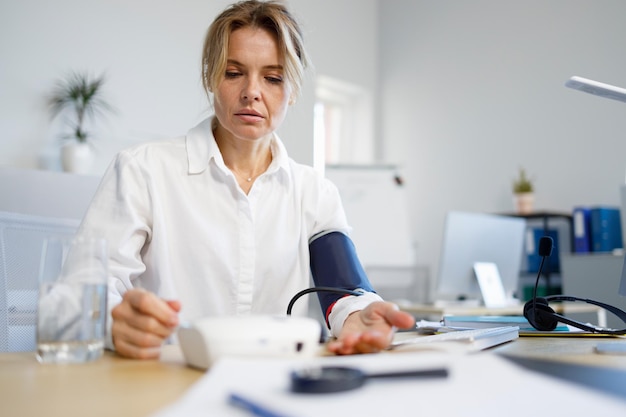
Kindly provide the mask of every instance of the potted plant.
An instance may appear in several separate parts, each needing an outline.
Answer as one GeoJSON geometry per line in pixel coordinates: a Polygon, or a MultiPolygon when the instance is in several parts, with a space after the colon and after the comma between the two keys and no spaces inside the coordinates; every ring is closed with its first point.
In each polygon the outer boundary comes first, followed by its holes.
{"type": "Polygon", "coordinates": [[[518,176],[513,182],[513,191],[516,210],[519,214],[529,214],[533,211],[534,201],[534,187],[530,178],[528,177],[524,168],[520,168],[518,176]]]}
{"type": "Polygon", "coordinates": [[[96,116],[113,110],[110,105],[102,98],[102,87],[104,83],[104,76],[92,77],[86,73],[72,72],[65,78],[58,81],[56,87],[48,99],[48,102],[53,119],[63,113],[70,115],[67,122],[72,132],[61,137],[66,141],[61,151],[61,157],[63,169],[70,172],[87,173],[93,161],[93,150],[90,143],[91,135],[86,129],[86,122],[96,116]]]}

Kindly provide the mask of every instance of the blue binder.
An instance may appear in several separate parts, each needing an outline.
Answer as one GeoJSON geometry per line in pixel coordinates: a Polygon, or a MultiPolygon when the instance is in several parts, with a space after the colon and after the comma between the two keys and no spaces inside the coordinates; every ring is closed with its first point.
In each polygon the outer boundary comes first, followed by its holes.
{"type": "Polygon", "coordinates": [[[610,252],[615,249],[623,247],[622,240],[620,213],[619,208],[610,207],[595,207],[591,209],[591,239],[593,252],[610,252]]]}

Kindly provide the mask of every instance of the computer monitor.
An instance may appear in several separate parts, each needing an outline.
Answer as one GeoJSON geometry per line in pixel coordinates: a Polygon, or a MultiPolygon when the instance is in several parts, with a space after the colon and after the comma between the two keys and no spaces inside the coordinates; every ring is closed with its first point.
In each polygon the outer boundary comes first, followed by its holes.
{"type": "Polygon", "coordinates": [[[450,211],[446,217],[438,275],[438,281],[435,294],[435,300],[450,301],[468,299],[481,300],[481,292],[473,269],[476,262],[490,262],[496,264],[507,296],[512,299],[518,290],[518,286],[524,246],[526,223],[524,219],[510,216],[456,211],[450,211]]]}

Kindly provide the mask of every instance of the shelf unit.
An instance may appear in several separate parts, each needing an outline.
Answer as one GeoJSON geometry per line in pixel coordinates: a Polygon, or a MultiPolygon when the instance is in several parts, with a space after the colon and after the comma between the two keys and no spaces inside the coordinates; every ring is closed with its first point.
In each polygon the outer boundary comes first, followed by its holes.
{"type": "MultiPolygon", "coordinates": [[[[502,213],[502,215],[527,219],[527,227],[532,227],[533,223],[540,227],[544,230],[544,234],[558,226],[555,222],[560,222],[560,226],[565,226],[567,237],[561,236],[561,231],[557,227],[557,232],[559,243],[559,253],[571,253],[574,247],[573,218],[571,213],[551,211],[537,211],[529,214],[509,213],[502,213]]],[[[560,283],[554,281],[560,281],[561,273],[552,271],[546,263],[542,272],[542,276],[545,280],[545,291],[547,295],[561,293],[561,287],[560,283]]],[[[524,270],[520,271],[520,289],[527,287],[524,284],[532,278],[532,286],[534,286],[536,275],[532,276],[530,271],[524,270]]],[[[528,254],[525,250],[524,255],[528,254]]]]}

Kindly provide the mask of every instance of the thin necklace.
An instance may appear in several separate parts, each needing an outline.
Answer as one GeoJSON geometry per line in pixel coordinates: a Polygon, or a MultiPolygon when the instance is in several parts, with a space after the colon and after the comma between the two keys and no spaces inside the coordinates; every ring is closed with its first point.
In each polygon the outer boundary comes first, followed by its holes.
{"type": "Polygon", "coordinates": [[[255,174],[254,169],[249,175],[245,175],[241,173],[238,169],[234,168],[235,167],[230,168],[233,173],[240,178],[241,178],[248,182],[252,182],[252,180],[256,178],[264,172],[267,168],[271,162],[271,158],[270,161],[263,165],[260,172],[259,172],[255,174]]]}
{"type": "Polygon", "coordinates": [[[255,178],[261,174],[262,173],[254,174],[254,173],[248,176],[242,175],[239,171],[234,168],[230,169],[238,176],[241,178],[245,179],[247,182],[251,182],[253,178],[255,178]]]}

